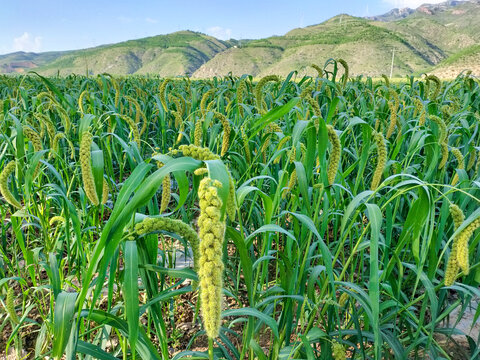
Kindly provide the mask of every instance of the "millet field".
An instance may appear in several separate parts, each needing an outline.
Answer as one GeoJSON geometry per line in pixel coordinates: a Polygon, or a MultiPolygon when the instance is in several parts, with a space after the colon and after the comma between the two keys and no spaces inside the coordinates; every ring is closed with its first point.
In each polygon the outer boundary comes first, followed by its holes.
{"type": "MultiPolygon", "coordinates": [[[[480,103],[480,82],[465,72],[452,81],[443,81],[434,76],[410,77],[390,83],[388,78],[350,78],[346,62],[331,59],[322,67],[313,65],[319,76],[301,78],[293,71],[286,79],[271,75],[258,80],[248,76],[195,80],[180,78],[91,76],[43,77],[33,72],[24,76],[0,76],[0,358],[11,359],[301,359],[480,359],[480,341],[455,329],[458,321],[480,296],[480,103]]],[[[473,310],[475,323],[480,315],[480,308],[473,310]]]]}

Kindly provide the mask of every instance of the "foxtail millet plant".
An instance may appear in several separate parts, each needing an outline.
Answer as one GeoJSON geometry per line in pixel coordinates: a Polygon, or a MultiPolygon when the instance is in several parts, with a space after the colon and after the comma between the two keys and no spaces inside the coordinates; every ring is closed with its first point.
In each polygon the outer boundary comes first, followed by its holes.
{"type": "Polygon", "coordinates": [[[439,117],[435,115],[430,115],[430,120],[431,120],[437,125],[438,129],[438,139],[439,143],[441,143],[445,142],[446,139],[448,134],[447,131],[447,127],[444,121],[439,117]]]}
{"type": "Polygon", "coordinates": [[[246,80],[244,79],[239,82],[239,83],[237,87],[236,98],[237,106],[240,117],[244,117],[244,110],[241,104],[243,104],[244,100],[244,96],[247,90],[246,80]]]}
{"type": "Polygon", "coordinates": [[[255,91],[256,104],[257,110],[260,114],[265,114],[266,112],[266,108],[264,105],[263,89],[265,85],[269,82],[276,82],[280,81],[280,78],[276,75],[268,75],[260,79],[260,80],[257,84],[254,91],[255,91]]]}
{"type": "MultiPolygon", "coordinates": [[[[445,272],[445,286],[452,286],[458,273],[459,266],[457,257],[458,251],[458,242],[459,238],[458,236],[454,238],[452,245],[452,249],[450,253],[445,272]]],[[[465,217],[462,210],[455,204],[451,204],[449,209],[454,223],[454,230],[457,230],[459,226],[463,223],[465,217]]]]}
{"type": "MultiPolygon", "coordinates": [[[[464,170],[465,168],[464,156],[458,148],[452,147],[451,150],[452,153],[455,157],[457,161],[457,169],[464,170]]],[[[456,171],[455,174],[452,180],[452,186],[456,185],[456,184],[458,181],[458,174],[456,171]]]]}
{"type": "Polygon", "coordinates": [[[222,141],[221,153],[220,156],[224,156],[228,150],[230,142],[230,136],[231,128],[228,120],[227,117],[222,114],[218,112],[215,112],[214,115],[217,119],[219,119],[222,125],[224,132],[223,136],[222,141]]]}
{"type": "Polygon", "coordinates": [[[96,189],[95,184],[92,168],[91,159],[91,147],[93,140],[93,135],[88,131],[82,133],[80,148],[80,160],[82,177],[84,190],[86,195],[93,205],[97,206],[99,205],[99,201],[96,189]]]}
{"type": "Polygon", "coordinates": [[[194,269],[198,274],[200,261],[199,242],[199,238],[197,232],[192,227],[180,220],[163,217],[147,217],[135,225],[135,233],[138,235],[144,235],[152,232],[161,231],[165,231],[177,234],[184,238],[190,245],[192,250],[194,266],[194,269]]]}
{"type": "Polygon", "coordinates": [[[217,337],[219,333],[221,318],[222,294],[223,281],[222,280],[224,265],[222,260],[223,254],[223,245],[225,229],[225,221],[221,219],[221,212],[222,202],[218,194],[218,187],[222,185],[218,181],[214,181],[207,176],[200,182],[198,190],[200,213],[198,221],[200,244],[200,263],[199,272],[200,284],[201,306],[204,326],[208,337],[212,339],[217,337]]]}
{"type": "Polygon", "coordinates": [[[80,95],[78,99],[78,105],[81,113],[84,114],[85,112],[83,105],[83,101],[84,97],[88,94],[88,90],[85,89],[80,95]]]}
{"type": "Polygon", "coordinates": [[[380,184],[381,178],[387,162],[387,147],[382,133],[374,131],[372,134],[376,143],[377,149],[377,164],[372,178],[371,187],[370,187],[373,191],[377,189],[379,184],[380,184]]]}
{"type": "Polygon", "coordinates": [[[319,66],[315,64],[313,64],[309,65],[317,71],[317,77],[321,78],[322,76],[323,78],[323,69],[319,67],[319,66]]]}
{"type": "Polygon", "coordinates": [[[440,144],[441,150],[441,154],[442,156],[438,166],[438,169],[442,169],[446,165],[448,158],[449,155],[448,146],[447,142],[443,142],[440,144]]]}
{"type": "Polygon", "coordinates": [[[215,94],[216,90],[215,88],[211,88],[206,92],[204,93],[200,102],[200,110],[203,118],[205,118],[206,114],[208,111],[207,107],[209,104],[207,106],[207,102],[209,98],[215,94]]]}
{"type": "Polygon", "coordinates": [[[0,192],[4,198],[6,202],[15,207],[16,208],[20,209],[22,206],[18,200],[13,196],[8,187],[8,179],[11,174],[15,171],[16,167],[16,161],[10,161],[4,168],[0,174],[0,192]]]}
{"type": "Polygon", "coordinates": [[[245,153],[245,157],[248,164],[252,163],[251,162],[251,157],[249,145],[249,140],[246,134],[245,129],[245,124],[243,124],[240,128],[241,136],[245,153]]]}
{"type": "Polygon", "coordinates": [[[462,270],[465,275],[468,275],[470,270],[469,261],[469,252],[468,243],[473,234],[480,226],[480,217],[471,223],[466,227],[458,234],[457,245],[457,257],[458,267],[462,270]]]}
{"type": "Polygon", "coordinates": [[[173,149],[169,152],[173,155],[177,155],[180,152],[182,152],[183,156],[190,157],[194,158],[194,159],[203,161],[208,160],[217,160],[221,158],[210,151],[210,149],[190,144],[191,145],[182,145],[177,149],[173,149]]]}
{"type": "Polygon", "coordinates": [[[341,145],[340,140],[337,134],[335,129],[331,125],[327,125],[328,138],[332,146],[329,159],[327,172],[328,176],[328,181],[331,186],[334,183],[340,161],[341,153],[341,145]]]}
{"type": "Polygon", "coordinates": [[[160,101],[162,105],[164,111],[167,112],[168,108],[167,105],[167,101],[166,90],[167,86],[171,81],[172,83],[172,79],[166,78],[161,84],[159,88],[159,95],[160,101]]]}
{"type": "Polygon", "coordinates": [[[342,81],[343,88],[345,88],[347,84],[349,75],[349,67],[347,63],[344,59],[339,58],[337,61],[339,63],[343,66],[344,70],[343,79],[343,83],[342,81]]]}

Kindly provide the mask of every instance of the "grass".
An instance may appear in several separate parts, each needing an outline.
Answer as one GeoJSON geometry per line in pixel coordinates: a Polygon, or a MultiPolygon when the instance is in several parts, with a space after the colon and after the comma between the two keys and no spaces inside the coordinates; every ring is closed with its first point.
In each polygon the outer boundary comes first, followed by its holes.
{"type": "MultiPolygon", "coordinates": [[[[338,71],[344,67],[331,59],[322,70],[322,77],[284,78],[259,84],[247,76],[204,80],[178,79],[167,82],[157,77],[72,76],[49,78],[34,75],[0,78],[0,168],[3,172],[0,203],[0,348],[31,358],[167,359],[198,358],[223,359],[401,359],[450,358],[450,351],[443,347],[443,339],[456,335],[454,310],[461,316],[474,298],[479,296],[480,234],[474,230],[468,244],[469,271],[459,272],[453,285],[444,286],[445,271],[454,239],[479,218],[478,118],[480,87],[474,79],[462,77],[439,83],[412,78],[390,82],[369,78],[346,79],[338,71]],[[466,219],[456,230],[449,212],[450,204],[459,205],[466,219]],[[377,167],[378,140],[381,133],[387,149],[385,166],[377,167]],[[465,158],[464,170],[452,152],[465,158]],[[52,140],[60,133],[65,135],[55,147],[52,140]],[[209,184],[208,192],[198,191],[200,183],[209,184]],[[381,175],[378,186],[372,186],[373,175],[381,175]],[[13,174],[3,170],[14,160],[13,174]],[[440,167],[447,146],[447,165],[440,167]]],[[[479,357],[478,339],[466,338],[471,345],[454,350],[465,360],[479,357]]]]}

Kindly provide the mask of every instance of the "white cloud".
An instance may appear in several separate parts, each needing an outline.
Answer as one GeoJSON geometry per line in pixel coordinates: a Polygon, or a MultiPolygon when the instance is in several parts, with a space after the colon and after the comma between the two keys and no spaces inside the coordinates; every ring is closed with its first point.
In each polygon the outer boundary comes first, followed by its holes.
{"type": "Polygon", "coordinates": [[[148,17],[144,20],[148,23],[154,24],[158,23],[158,20],[157,19],[153,19],[153,18],[148,17]]]}
{"type": "Polygon", "coordinates": [[[435,4],[443,2],[445,2],[445,0],[383,0],[383,2],[393,5],[396,8],[406,8],[404,7],[414,8],[414,9],[424,4],[435,4]]]}
{"type": "Polygon", "coordinates": [[[219,26],[214,26],[207,29],[206,28],[206,33],[217,38],[221,40],[227,40],[231,38],[231,33],[232,33],[231,29],[227,28],[223,28],[219,26]]]}
{"type": "Polygon", "coordinates": [[[24,32],[20,37],[14,38],[13,43],[13,50],[16,51],[34,52],[38,52],[41,50],[42,46],[42,37],[38,36],[34,37],[29,33],[28,32],[24,32]]]}

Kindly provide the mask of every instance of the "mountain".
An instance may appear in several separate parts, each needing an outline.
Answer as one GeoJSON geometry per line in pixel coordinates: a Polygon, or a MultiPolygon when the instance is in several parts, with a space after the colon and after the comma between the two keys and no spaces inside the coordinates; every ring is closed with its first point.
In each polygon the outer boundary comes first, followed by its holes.
{"type": "Polygon", "coordinates": [[[441,78],[453,78],[457,76],[459,72],[466,71],[472,71],[472,74],[479,76],[480,74],[480,45],[474,45],[461,51],[446,59],[433,68],[431,72],[441,78]]]}
{"type": "Polygon", "coordinates": [[[248,73],[258,77],[270,74],[285,75],[296,69],[300,75],[316,73],[311,67],[312,63],[322,66],[330,58],[344,58],[349,65],[351,75],[379,76],[390,73],[393,58],[393,76],[429,72],[452,77],[465,68],[470,68],[475,75],[480,75],[479,62],[480,46],[480,0],[462,1],[451,0],[440,4],[430,5],[426,4],[414,9],[395,9],[385,14],[367,18],[354,17],[345,14],[336,16],[322,23],[302,28],[293,29],[284,35],[255,40],[236,40],[222,41],[199,32],[183,31],[92,48],[65,52],[33,53],[14,53],[0,56],[0,73],[24,72],[32,69],[46,75],[77,73],[82,74],[96,74],[105,72],[113,74],[157,74],[162,76],[191,75],[198,78],[226,75],[231,72],[235,75],[248,73]]]}
{"type": "MultiPolygon", "coordinates": [[[[313,63],[323,65],[328,58],[342,58],[347,61],[352,75],[363,74],[373,76],[390,73],[393,54],[394,58],[393,75],[398,76],[432,71],[449,58],[480,43],[480,0],[471,1],[448,1],[444,3],[432,5],[423,5],[416,9],[395,9],[386,14],[371,18],[360,18],[347,15],[339,15],[320,24],[293,30],[284,35],[246,42],[245,44],[218,54],[194,73],[194,77],[209,77],[215,75],[223,75],[230,71],[236,74],[242,74],[246,70],[256,76],[274,73],[285,75],[293,69],[298,70],[300,75],[307,74],[314,74],[314,70],[308,66],[313,63]],[[266,61],[258,61],[255,57],[264,57],[266,61]],[[245,60],[250,60],[249,66],[245,65],[245,60]]],[[[463,57],[462,67],[478,68],[474,57],[463,57]]],[[[459,63],[448,62],[450,71],[459,63]]]]}
{"type": "Polygon", "coordinates": [[[8,54],[4,55],[0,55],[0,73],[10,73],[14,72],[18,73],[22,73],[29,70],[37,68],[39,66],[44,65],[50,63],[59,57],[69,52],[52,52],[38,53],[40,54],[29,52],[16,52],[8,54]]]}
{"type": "Polygon", "coordinates": [[[200,33],[189,31],[180,31],[170,34],[133,40],[81,50],[70,51],[65,53],[51,53],[49,60],[42,54],[18,53],[0,56],[0,68],[7,72],[21,72],[32,69],[46,75],[54,75],[58,73],[62,75],[73,73],[86,74],[87,70],[91,75],[106,72],[112,74],[144,74],[153,73],[165,76],[190,74],[218,53],[227,50],[233,42],[226,42],[200,33]]]}

